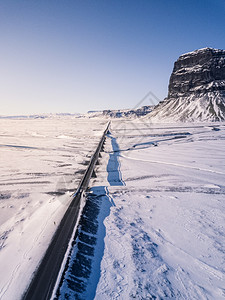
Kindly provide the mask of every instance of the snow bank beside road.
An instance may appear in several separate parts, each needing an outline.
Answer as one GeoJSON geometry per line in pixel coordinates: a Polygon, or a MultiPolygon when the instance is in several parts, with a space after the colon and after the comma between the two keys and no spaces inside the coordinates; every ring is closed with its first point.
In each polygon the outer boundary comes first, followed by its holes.
{"type": "MultiPolygon", "coordinates": [[[[108,196],[111,201],[110,214],[105,216],[105,220],[99,219],[99,226],[104,228],[105,233],[104,244],[104,252],[101,259],[100,271],[95,269],[95,255],[99,256],[98,248],[92,245],[92,255],[86,254],[87,259],[92,268],[81,290],[70,282],[68,293],[72,295],[76,292],[81,298],[89,293],[90,284],[88,278],[94,278],[98,283],[95,293],[95,299],[163,299],[167,298],[180,299],[225,299],[225,266],[224,262],[225,244],[224,231],[225,225],[224,212],[225,180],[224,167],[225,127],[223,123],[217,124],[206,124],[201,126],[192,124],[172,125],[156,125],[149,127],[144,124],[114,121],[112,125],[111,136],[107,141],[106,149],[109,153],[105,153],[98,169],[98,176],[93,182],[95,197],[104,204],[105,195],[95,193],[105,187],[108,191],[108,196]],[[116,142],[118,149],[112,148],[112,141],[116,142]],[[110,155],[112,160],[107,167],[110,155]]],[[[80,282],[79,272],[74,277],[70,274],[75,282],[80,282]]]]}
{"type": "MultiPolygon", "coordinates": [[[[224,219],[225,175],[224,169],[225,155],[224,151],[225,143],[225,126],[220,124],[217,132],[208,126],[201,128],[186,125],[180,130],[179,126],[159,128],[153,126],[148,130],[139,125],[135,125],[136,129],[124,131],[120,131],[114,122],[117,131],[112,135],[117,139],[121,152],[120,160],[122,177],[126,187],[108,188],[116,206],[111,207],[111,213],[104,222],[106,228],[105,249],[101,265],[101,274],[96,294],[96,299],[116,298],[123,299],[136,298],[141,299],[164,298],[189,299],[225,299],[225,266],[224,262],[225,244],[224,233],[225,223],[224,219]],[[163,142],[160,135],[178,133],[182,136],[182,131],[189,132],[186,138],[171,139],[165,136],[163,142]],[[133,144],[141,144],[138,149],[133,148],[133,144]],[[155,147],[148,142],[157,143],[155,147]],[[137,130],[140,136],[136,140],[137,130]]],[[[128,122],[125,127],[129,129],[128,122]]]]}

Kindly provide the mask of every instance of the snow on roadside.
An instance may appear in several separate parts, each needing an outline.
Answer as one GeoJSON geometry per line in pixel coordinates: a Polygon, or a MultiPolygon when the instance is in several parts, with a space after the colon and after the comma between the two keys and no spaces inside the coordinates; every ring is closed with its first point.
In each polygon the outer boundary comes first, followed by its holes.
{"type": "Polygon", "coordinates": [[[50,119],[27,119],[23,120],[4,119],[0,120],[0,205],[0,299],[20,299],[52,237],[71,199],[71,195],[76,188],[90,158],[105,128],[105,121],[97,120],[82,120],[71,117],[59,118],[55,117],[50,119]]]}
{"type": "Polygon", "coordinates": [[[107,187],[110,197],[115,205],[111,205],[110,212],[103,222],[105,228],[104,253],[102,257],[95,299],[177,299],[225,299],[225,236],[224,232],[225,224],[224,212],[225,208],[225,165],[225,124],[206,124],[158,125],[144,126],[147,124],[113,121],[112,135],[119,147],[116,152],[112,152],[111,139],[107,140],[108,157],[113,154],[118,156],[119,163],[106,167],[103,163],[99,168],[98,176],[93,183],[94,190],[103,185],[107,187]],[[124,185],[118,184],[118,172],[120,172],[124,185]],[[110,172],[114,174],[115,180],[113,184],[110,172]]]}

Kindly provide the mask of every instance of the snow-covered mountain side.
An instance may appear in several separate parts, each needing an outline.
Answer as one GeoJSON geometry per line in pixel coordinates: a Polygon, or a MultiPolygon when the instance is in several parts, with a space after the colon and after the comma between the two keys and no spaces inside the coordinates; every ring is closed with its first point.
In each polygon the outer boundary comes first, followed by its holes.
{"type": "Polygon", "coordinates": [[[181,55],[175,63],[169,82],[168,97],[163,101],[158,104],[155,108],[147,117],[152,119],[154,121],[165,121],[169,120],[178,121],[221,121],[225,120],[225,50],[221,50],[210,48],[204,48],[192,52],[181,55]]]}
{"type": "Polygon", "coordinates": [[[141,106],[143,107],[133,109],[129,109],[113,110],[94,111],[90,111],[86,114],[82,116],[90,118],[96,117],[115,118],[133,118],[142,117],[148,114],[152,111],[154,106],[141,106]]]}

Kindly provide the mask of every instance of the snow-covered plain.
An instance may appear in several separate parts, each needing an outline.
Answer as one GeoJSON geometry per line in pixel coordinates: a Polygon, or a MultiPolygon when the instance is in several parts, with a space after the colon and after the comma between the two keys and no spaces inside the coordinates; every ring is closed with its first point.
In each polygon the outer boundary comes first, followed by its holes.
{"type": "Polygon", "coordinates": [[[90,201],[84,213],[84,221],[81,220],[77,243],[71,255],[71,260],[57,299],[94,299],[98,300],[117,299],[225,299],[225,158],[225,123],[162,124],[152,124],[146,121],[136,122],[119,120],[112,122],[111,131],[106,143],[105,152],[97,169],[97,177],[92,182],[92,187],[88,197],[90,201]],[[93,204],[98,211],[98,216],[88,213],[88,209],[93,212],[93,204]],[[89,223],[90,216],[97,219],[89,223]],[[84,223],[90,225],[85,227],[84,223]]]}
{"type": "Polygon", "coordinates": [[[0,242],[0,299],[12,300],[20,298],[30,280],[32,275],[48,245],[55,230],[67,207],[85,169],[106,125],[106,121],[96,120],[84,120],[68,116],[60,117],[29,119],[0,119],[0,126],[0,242]]]}

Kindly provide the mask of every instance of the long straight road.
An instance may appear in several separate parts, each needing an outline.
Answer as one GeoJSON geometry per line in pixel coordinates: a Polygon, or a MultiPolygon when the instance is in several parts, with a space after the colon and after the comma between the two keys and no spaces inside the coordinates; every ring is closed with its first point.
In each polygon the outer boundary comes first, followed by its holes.
{"type": "Polygon", "coordinates": [[[103,147],[105,136],[108,131],[110,122],[104,132],[96,150],[93,156],[75,195],[63,218],[60,223],[58,228],[49,246],[43,259],[40,264],[38,269],[33,278],[29,287],[25,293],[23,297],[24,300],[46,300],[51,298],[53,290],[55,286],[57,278],[71,238],[75,227],[77,222],[78,217],[80,208],[80,204],[82,199],[83,194],[87,188],[96,163],[99,157],[99,154],[103,147]]]}

